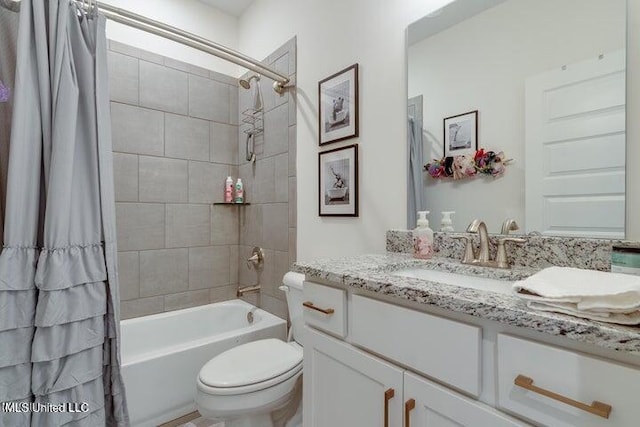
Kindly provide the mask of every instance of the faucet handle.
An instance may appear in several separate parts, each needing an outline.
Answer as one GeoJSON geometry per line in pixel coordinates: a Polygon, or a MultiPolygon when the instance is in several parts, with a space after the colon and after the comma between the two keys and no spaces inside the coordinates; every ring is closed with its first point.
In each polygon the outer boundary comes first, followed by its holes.
{"type": "Polygon", "coordinates": [[[526,243],[526,239],[520,238],[506,237],[498,240],[498,245],[496,257],[495,261],[498,268],[510,268],[509,264],[507,259],[505,246],[508,241],[512,243],[521,245],[526,243]]]}
{"type": "Polygon", "coordinates": [[[515,231],[519,229],[519,225],[517,223],[514,219],[509,218],[504,221],[502,225],[501,234],[506,235],[508,235],[510,231],[515,231]]]}
{"type": "Polygon", "coordinates": [[[463,264],[468,264],[472,263],[476,259],[476,255],[472,244],[471,237],[466,235],[461,235],[457,236],[450,236],[455,239],[465,240],[465,250],[462,261],[463,264]]]}

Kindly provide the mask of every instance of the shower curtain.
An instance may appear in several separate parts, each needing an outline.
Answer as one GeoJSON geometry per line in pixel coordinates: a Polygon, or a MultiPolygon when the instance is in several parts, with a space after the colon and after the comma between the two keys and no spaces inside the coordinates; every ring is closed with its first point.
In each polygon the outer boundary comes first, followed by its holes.
{"type": "Polygon", "coordinates": [[[128,416],[120,369],[119,342],[119,307],[115,231],[115,216],[104,17],[84,14],[67,0],[21,0],[16,73],[8,170],[3,250],[0,254],[0,401],[30,401],[33,412],[14,414],[0,411],[0,426],[128,426],[128,416]],[[51,405],[61,405],[65,412],[45,411],[51,405]]]}

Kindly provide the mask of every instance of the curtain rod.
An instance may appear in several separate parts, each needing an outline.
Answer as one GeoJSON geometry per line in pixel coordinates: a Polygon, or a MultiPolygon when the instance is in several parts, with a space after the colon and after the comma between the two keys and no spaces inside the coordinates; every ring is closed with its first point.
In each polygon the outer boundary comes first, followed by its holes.
{"type": "MultiPolygon", "coordinates": [[[[227,47],[194,34],[132,12],[100,2],[93,2],[97,4],[97,8],[107,19],[139,29],[165,38],[213,55],[231,62],[274,80],[273,88],[278,93],[282,93],[286,84],[290,82],[289,78],[252,58],[227,47]]],[[[80,7],[86,8],[87,4],[81,0],[72,0],[80,7]]]]}

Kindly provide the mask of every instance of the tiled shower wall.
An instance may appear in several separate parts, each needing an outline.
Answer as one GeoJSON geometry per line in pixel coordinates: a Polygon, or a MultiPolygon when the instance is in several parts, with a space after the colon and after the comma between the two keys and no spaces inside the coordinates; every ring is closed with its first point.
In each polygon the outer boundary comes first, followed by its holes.
{"type": "Polygon", "coordinates": [[[113,139],[117,229],[122,319],[234,298],[238,280],[238,214],[235,207],[213,206],[213,202],[222,201],[223,180],[229,175],[237,176],[238,150],[238,82],[230,77],[111,41],[108,55],[113,139]]]}
{"type": "MultiPolygon", "coordinates": [[[[113,131],[114,165],[122,318],[134,317],[235,298],[236,286],[262,283],[261,295],[248,295],[246,299],[283,318],[287,317],[285,297],[277,288],[296,254],[295,94],[293,86],[280,96],[271,89],[272,81],[263,77],[261,83],[265,106],[264,134],[256,140],[256,164],[244,161],[245,127],[238,126],[243,112],[253,100],[253,92],[240,88],[234,78],[115,42],[109,41],[109,77],[113,131]],[[213,206],[213,202],[223,201],[223,182],[227,175],[243,178],[247,206],[213,206]],[[263,247],[266,255],[265,267],[258,272],[247,269],[245,261],[254,245],[263,247]]],[[[295,81],[295,38],[264,60],[295,81]]]]}
{"type": "MultiPolygon", "coordinates": [[[[247,295],[245,299],[282,318],[287,318],[286,296],[278,288],[282,283],[282,277],[289,269],[296,256],[296,97],[295,91],[296,69],[296,41],[294,37],[267,57],[264,62],[290,78],[293,84],[280,96],[272,88],[273,80],[262,77],[260,83],[264,101],[264,133],[256,138],[256,151],[257,159],[255,163],[247,162],[245,156],[246,124],[241,124],[239,130],[239,173],[245,184],[247,201],[252,205],[240,208],[239,272],[238,277],[241,286],[254,285],[258,280],[262,287],[260,294],[247,295]],[[265,252],[265,266],[260,272],[247,268],[245,260],[249,257],[254,246],[261,246],[265,252]]],[[[240,89],[239,97],[240,123],[243,111],[253,105],[255,81],[251,90],[240,89]]]]}

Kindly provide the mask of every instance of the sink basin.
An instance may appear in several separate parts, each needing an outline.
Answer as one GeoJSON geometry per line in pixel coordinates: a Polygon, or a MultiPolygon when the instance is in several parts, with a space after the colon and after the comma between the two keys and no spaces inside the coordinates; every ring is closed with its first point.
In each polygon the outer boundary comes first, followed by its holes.
{"type": "Polygon", "coordinates": [[[415,278],[451,285],[506,294],[511,293],[513,281],[502,280],[461,274],[442,271],[429,269],[412,267],[397,271],[391,274],[397,276],[415,278]]]}

